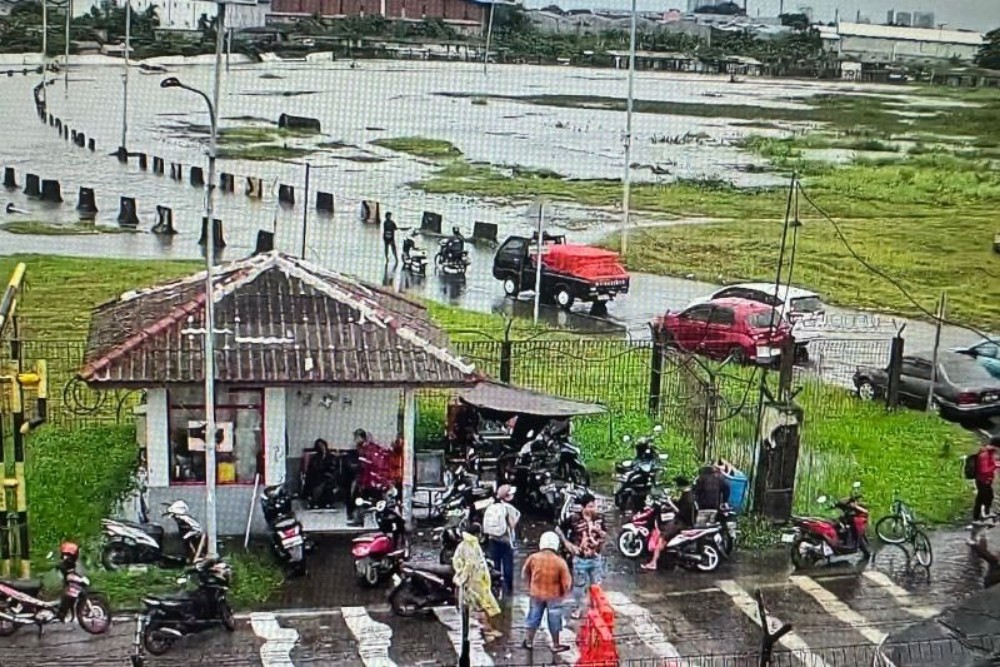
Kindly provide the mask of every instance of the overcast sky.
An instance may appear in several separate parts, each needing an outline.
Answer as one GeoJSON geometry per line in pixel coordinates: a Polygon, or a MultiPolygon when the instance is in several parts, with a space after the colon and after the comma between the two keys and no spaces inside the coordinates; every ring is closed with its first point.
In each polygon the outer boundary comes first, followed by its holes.
{"type": "MultiPolygon", "coordinates": [[[[785,12],[793,11],[799,6],[811,6],[816,19],[825,22],[834,20],[835,10],[839,8],[842,20],[854,20],[859,9],[874,22],[883,23],[889,9],[900,11],[934,11],[936,23],[947,23],[949,27],[981,30],[985,32],[1000,26],[1000,0],[784,0],[785,12]]],[[[525,0],[525,7],[537,8],[555,4],[564,9],[627,8],[631,6],[627,0],[532,0],[525,0]]],[[[688,0],[637,0],[639,11],[664,11],[674,8],[686,10],[688,0]]],[[[777,14],[781,0],[747,0],[748,15],[773,16],[777,14]]]]}

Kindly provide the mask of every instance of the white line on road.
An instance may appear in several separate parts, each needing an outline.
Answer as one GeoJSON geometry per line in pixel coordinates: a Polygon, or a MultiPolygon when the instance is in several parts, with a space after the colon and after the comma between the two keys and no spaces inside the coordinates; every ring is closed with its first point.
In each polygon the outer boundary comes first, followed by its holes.
{"type": "MultiPolygon", "coordinates": [[[[580,657],[576,644],[576,633],[564,623],[560,638],[563,644],[571,647],[568,651],[561,653],[553,654],[553,660],[559,662],[564,662],[568,664],[574,665],[579,661],[580,657]]],[[[525,620],[529,609],[529,598],[523,595],[519,595],[514,598],[513,606],[525,620]]],[[[547,622],[543,622],[542,626],[539,628],[539,632],[545,635],[549,646],[552,647],[553,643],[547,628],[547,622]]]]}
{"type": "Polygon", "coordinates": [[[803,591],[812,597],[831,615],[851,627],[873,644],[879,645],[889,636],[873,627],[869,621],[849,607],[832,593],[808,576],[791,576],[790,580],[803,591]]]}
{"type": "Polygon", "coordinates": [[[251,613],[250,618],[251,625],[255,634],[265,640],[260,649],[260,656],[263,667],[295,667],[290,657],[291,652],[298,640],[298,632],[293,629],[281,627],[274,613],[251,613]]]}
{"type": "Polygon", "coordinates": [[[941,610],[930,606],[913,606],[914,596],[891,580],[886,574],[872,569],[864,569],[863,576],[880,588],[882,588],[900,604],[901,609],[914,616],[925,619],[934,617],[939,614],[941,610]]]}
{"type": "Polygon", "coordinates": [[[389,657],[392,635],[392,630],[388,625],[372,620],[365,607],[342,607],[343,620],[355,638],[358,642],[358,650],[362,663],[367,667],[398,667],[389,657]]]}
{"type": "Polygon", "coordinates": [[[663,635],[659,628],[653,621],[649,612],[635,603],[626,594],[616,591],[609,591],[604,594],[615,611],[629,618],[638,636],[658,658],[679,658],[680,654],[676,647],[663,635]]]}
{"type": "MultiPolygon", "coordinates": [[[[758,625],[764,627],[758,612],[756,600],[733,580],[723,580],[718,582],[719,588],[731,598],[736,606],[741,611],[758,625]]],[[[783,636],[780,643],[795,652],[795,656],[808,667],[830,667],[822,659],[813,654],[804,640],[793,631],[783,636]]],[[[777,618],[768,613],[769,626],[768,631],[773,632],[777,631],[783,623],[777,618]]]]}
{"type": "MultiPolygon", "coordinates": [[[[440,622],[446,626],[448,635],[456,653],[461,656],[462,642],[462,619],[457,607],[434,607],[434,613],[440,622]]],[[[481,626],[475,619],[470,618],[470,663],[478,667],[493,667],[494,663],[490,655],[485,651],[481,626]]]]}

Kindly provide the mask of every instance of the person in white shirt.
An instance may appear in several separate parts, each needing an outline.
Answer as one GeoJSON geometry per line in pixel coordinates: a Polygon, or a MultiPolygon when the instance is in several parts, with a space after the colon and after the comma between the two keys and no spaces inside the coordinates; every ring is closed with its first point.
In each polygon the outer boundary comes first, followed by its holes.
{"type": "Polygon", "coordinates": [[[502,575],[505,599],[510,599],[513,593],[514,565],[513,551],[515,544],[516,527],[522,514],[511,504],[517,489],[507,484],[500,486],[496,493],[495,502],[485,510],[482,529],[488,538],[488,555],[502,575]]]}

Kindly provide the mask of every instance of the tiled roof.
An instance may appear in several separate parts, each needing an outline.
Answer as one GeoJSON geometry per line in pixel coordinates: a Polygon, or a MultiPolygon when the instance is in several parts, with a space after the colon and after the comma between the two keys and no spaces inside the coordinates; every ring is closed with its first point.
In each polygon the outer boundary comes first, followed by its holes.
{"type": "MultiPolygon", "coordinates": [[[[430,322],[424,307],[400,295],[361,282],[353,278],[274,251],[216,267],[214,281],[216,348],[216,380],[226,382],[281,384],[302,382],[373,385],[456,385],[472,383],[480,378],[474,367],[449,350],[447,335],[430,322]]],[[[132,385],[203,381],[205,272],[178,281],[125,294],[94,309],[81,378],[93,386],[132,385]]]]}

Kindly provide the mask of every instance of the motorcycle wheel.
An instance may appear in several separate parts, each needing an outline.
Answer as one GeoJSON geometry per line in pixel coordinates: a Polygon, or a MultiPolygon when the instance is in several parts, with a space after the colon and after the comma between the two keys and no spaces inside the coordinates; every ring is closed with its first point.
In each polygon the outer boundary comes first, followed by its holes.
{"type": "Polygon", "coordinates": [[[564,468],[562,476],[566,481],[579,486],[589,487],[590,481],[590,476],[588,471],[584,467],[574,465],[564,468]]]}
{"type": "Polygon", "coordinates": [[[619,550],[624,557],[631,559],[637,559],[644,555],[645,550],[645,541],[641,535],[635,530],[623,529],[619,534],[617,543],[619,550]]]}
{"type": "Polygon", "coordinates": [[[795,569],[802,569],[812,567],[816,564],[817,560],[816,556],[811,552],[807,555],[802,552],[803,546],[812,546],[812,542],[804,537],[799,537],[791,544],[790,551],[791,560],[795,569]]]}
{"type": "Polygon", "coordinates": [[[699,549],[701,558],[699,562],[694,566],[699,572],[710,573],[716,571],[719,567],[721,563],[721,556],[717,548],[713,544],[704,543],[699,549]]]}
{"type": "Polygon", "coordinates": [[[230,605],[226,599],[219,600],[219,614],[223,627],[229,632],[234,632],[236,628],[236,623],[234,613],[230,605]]]}
{"type": "Polygon", "coordinates": [[[102,550],[101,557],[102,563],[107,570],[112,571],[116,571],[127,565],[132,560],[130,556],[130,550],[123,544],[115,543],[105,545],[102,550]]]}
{"type": "Polygon", "coordinates": [[[106,633],[111,628],[112,618],[108,604],[101,596],[89,595],[77,600],[74,611],[79,625],[84,630],[90,634],[97,635],[106,633]]]}
{"type": "Polygon", "coordinates": [[[421,610],[416,603],[417,596],[412,589],[412,586],[409,580],[403,580],[390,594],[388,600],[394,614],[401,617],[413,617],[421,610]]]}
{"type": "Polygon", "coordinates": [[[732,535],[727,531],[723,531],[721,536],[722,538],[722,549],[724,554],[728,557],[734,553],[735,549],[735,541],[732,535]]]}
{"type": "Polygon", "coordinates": [[[159,632],[158,628],[154,626],[148,626],[144,629],[143,636],[143,645],[148,652],[153,655],[162,655],[168,652],[175,642],[172,636],[159,632]]]}

